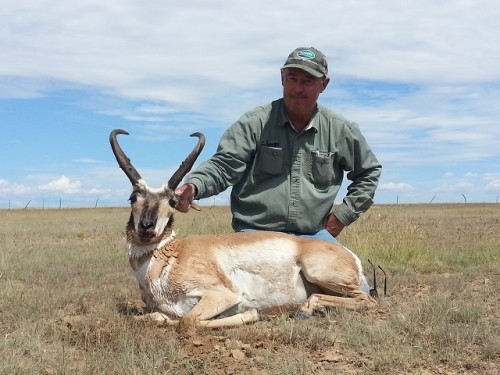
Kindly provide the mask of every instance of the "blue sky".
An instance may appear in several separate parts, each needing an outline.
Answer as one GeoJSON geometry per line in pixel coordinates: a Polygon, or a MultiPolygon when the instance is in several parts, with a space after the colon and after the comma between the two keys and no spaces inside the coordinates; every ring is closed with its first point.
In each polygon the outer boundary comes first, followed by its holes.
{"type": "MultiPolygon", "coordinates": [[[[192,131],[201,131],[207,136],[207,144],[200,161],[212,156],[222,132],[244,112],[282,96],[279,70],[289,52],[298,46],[313,46],[323,51],[329,59],[331,84],[318,100],[357,123],[385,168],[374,200],[378,203],[464,202],[464,195],[468,202],[497,202],[500,192],[500,2],[492,0],[417,1],[302,1],[288,0],[149,2],[125,0],[21,1],[3,0],[0,9],[0,119],[2,142],[0,149],[0,208],[45,207],[62,206],[105,206],[128,205],[129,181],[117,166],[107,141],[110,130],[123,127],[131,134],[120,138],[121,144],[149,185],[161,187],[193,147],[192,131]]],[[[204,204],[228,204],[228,192],[200,203],[204,204]]]]}

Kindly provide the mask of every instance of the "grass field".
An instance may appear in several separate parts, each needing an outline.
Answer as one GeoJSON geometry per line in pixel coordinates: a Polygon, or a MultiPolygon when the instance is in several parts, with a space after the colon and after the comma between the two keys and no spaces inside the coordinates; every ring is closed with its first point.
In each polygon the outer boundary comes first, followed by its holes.
{"type": "MultiPolygon", "coordinates": [[[[218,330],[199,330],[188,334],[171,327],[159,327],[133,321],[122,308],[123,302],[138,297],[138,289],[129,267],[125,250],[124,227],[129,213],[127,208],[66,209],[60,210],[0,210],[0,374],[369,374],[500,374],[500,204],[461,204],[457,205],[410,205],[376,206],[341,234],[340,241],[361,257],[371,281],[370,259],[388,272],[389,295],[380,299],[378,309],[356,312],[340,309],[329,311],[326,317],[299,320],[283,314],[244,327],[218,330]]],[[[178,235],[229,232],[230,213],[227,207],[204,207],[202,211],[176,215],[178,235]]]]}

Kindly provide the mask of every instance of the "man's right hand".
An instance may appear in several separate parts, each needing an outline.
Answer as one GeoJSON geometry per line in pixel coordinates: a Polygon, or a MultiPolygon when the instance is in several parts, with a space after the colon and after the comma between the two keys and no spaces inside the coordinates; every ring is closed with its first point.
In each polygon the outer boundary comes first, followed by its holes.
{"type": "Polygon", "coordinates": [[[178,202],[175,208],[179,211],[185,213],[189,211],[190,207],[192,207],[199,210],[199,207],[195,204],[192,203],[196,195],[196,188],[194,184],[189,183],[183,185],[175,190],[174,194],[178,197],[178,202]]]}

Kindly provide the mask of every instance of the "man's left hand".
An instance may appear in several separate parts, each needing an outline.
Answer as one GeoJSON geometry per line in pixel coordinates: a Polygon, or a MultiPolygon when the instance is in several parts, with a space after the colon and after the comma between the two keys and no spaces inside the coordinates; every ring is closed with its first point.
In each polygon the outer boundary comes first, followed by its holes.
{"type": "Polygon", "coordinates": [[[335,215],[331,214],[327,217],[327,222],[325,228],[332,236],[337,237],[344,228],[345,226],[335,215]]]}

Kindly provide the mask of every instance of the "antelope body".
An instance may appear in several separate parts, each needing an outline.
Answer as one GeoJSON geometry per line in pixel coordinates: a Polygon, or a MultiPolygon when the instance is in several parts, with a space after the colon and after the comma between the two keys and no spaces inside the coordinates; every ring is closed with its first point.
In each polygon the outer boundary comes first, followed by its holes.
{"type": "Polygon", "coordinates": [[[173,216],[177,199],[174,193],[176,187],[191,168],[204,145],[204,136],[199,133],[192,134],[199,137],[198,144],[162,189],[153,189],[148,186],[132,165],[116,141],[116,134],[129,134],[122,130],[118,129],[111,132],[110,142],[118,163],[130,180],[133,186],[131,197],[131,215],[126,227],[129,261],[138,282],[142,299],[150,311],[144,318],[175,325],[182,321],[213,328],[239,325],[259,319],[259,313],[284,308],[296,307],[303,316],[310,316],[317,310],[330,306],[344,306],[353,309],[376,306],[377,302],[360,288],[366,281],[359,258],[342,245],[283,233],[263,231],[210,235],[191,236],[176,240],[173,225],[173,216]]]}

